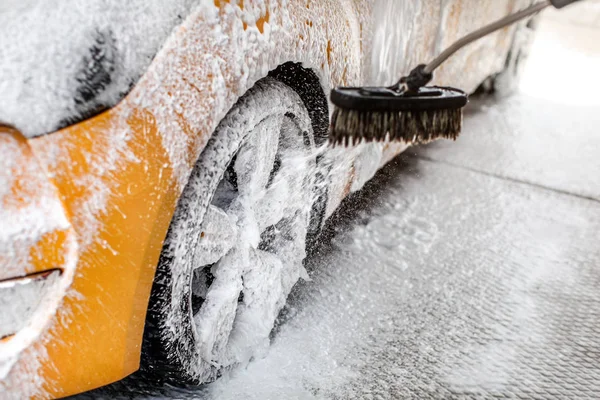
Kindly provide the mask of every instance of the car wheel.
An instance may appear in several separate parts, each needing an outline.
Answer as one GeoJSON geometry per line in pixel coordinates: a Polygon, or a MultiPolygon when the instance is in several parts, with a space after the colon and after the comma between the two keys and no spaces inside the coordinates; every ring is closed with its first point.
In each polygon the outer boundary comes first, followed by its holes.
{"type": "Polygon", "coordinates": [[[291,88],[270,77],[260,81],[241,98],[221,122],[203,151],[180,198],[163,247],[151,295],[143,348],[143,369],[172,382],[194,384],[215,380],[224,368],[246,362],[267,346],[275,320],[294,284],[307,273],[303,269],[307,232],[323,212],[315,213],[313,205],[324,192],[316,188],[317,154],[310,118],[302,101],[291,88]]]}

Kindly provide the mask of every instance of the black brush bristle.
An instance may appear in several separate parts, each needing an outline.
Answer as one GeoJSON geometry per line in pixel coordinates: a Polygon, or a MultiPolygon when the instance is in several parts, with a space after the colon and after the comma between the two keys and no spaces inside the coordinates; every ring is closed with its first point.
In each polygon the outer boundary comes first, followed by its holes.
{"type": "Polygon", "coordinates": [[[383,141],[388,140],[409,143],[425,143],[439,138],[456,139],[461,130],[462,120],[462,108],[468,101],[465,93],[457,89],[441,87],[423,87],[415,94],[398,94],[386,88],[337,88],[332,91],[331,99],[335,106],[332,118],[329,141],[334,145],[354,145],[362,142],[383,141]]]}

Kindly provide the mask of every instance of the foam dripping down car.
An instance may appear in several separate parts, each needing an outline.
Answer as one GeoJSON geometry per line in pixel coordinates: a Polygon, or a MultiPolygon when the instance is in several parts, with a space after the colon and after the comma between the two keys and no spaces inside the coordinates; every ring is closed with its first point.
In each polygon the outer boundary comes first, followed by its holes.
{"type": "MultiPolygon", "coordinates": [[[[327,93],[335,86],[390,83],[413,65],[484,22],[531,3],[525,0],[482,2],[463,0],[404,2],[390,0],[274,1],[179,0],[175,1],[90,1],[78,8],[62,0],[5,3],[0,8],[0,258],[0,398],[50,398],[67,396],[108,384],[137,371],[176,384],[198,384],[216,379],[222,370],[243,363],[267,347],[273,323],[295,281],[307,276],[301,263],[324,222],[349,192],[357,190],[384,164],[406,147],[400,144],[366,144],[347,151],[325,147],[330,114],[327,93]]],[[[529,28],[523,23],[482,40],[444,65],[435,78],[472,91],[488,77],[512,72],[528,40],[529,28]]]]}

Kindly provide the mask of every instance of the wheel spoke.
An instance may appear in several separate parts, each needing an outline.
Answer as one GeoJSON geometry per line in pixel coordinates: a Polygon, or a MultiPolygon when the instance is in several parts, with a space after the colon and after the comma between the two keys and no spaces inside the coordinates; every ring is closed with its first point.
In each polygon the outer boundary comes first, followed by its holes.
{"type": "Polygon", "coordinates": [[[232,248],[236,241],[238,233],[237,227],[223,210],[211,204],[205,214],[200,235],[194,257],[194,266],[196,268],[212,264],[216,262],[220,259],[232,248]]]}
{"type": "Polygon", "coordinates": [[[249,249],[255,254],[252,258],[256,261],[243,273],[243,302],[238,305],[236,317],[227,348],[228,355],[235,358],[233,362],[242,362],[250,358],[257,349],[268,347],[268,338],[278,314],[285,303],[287,295],[299,278],[310,279],[301,261],[305,258],[305,238],[307,226],[307,221],[298,214],[295,218],[289,219],[285,218],[273,227],[277,231],[270,251],[249,249]]]}
{"type": "Polygon", "coordinates": [[[284,285],[290,279],[283,279],[283,273],[290,273],[290,268],[286,265],[274,254],[259,250],[254,250],[257,263],[253,268],[246,271],[243,276],[243,302],[238,305],[237,313],[234,326],[228,344],[228,353],[237,359],[231,361],[237,362],[249,359],[257,348],[268,343],[268,337],[278,313],[285,302],[287,294],[291,288],[290,284],[284,285]]]}
{"type": "Polygon", "coordinates": [[[261,232],[280,221],[283,217],[290,217],[289,213],[299,209],[306,205],[312,203],[306,196],[311,193],[303,189],[305,174],[309,167],[306,163],[306,159],[302,157],[296,152],[288,150],[283,153],[283,161],[278,174],[273,180],[272,184],[267,189],[262,197],[256,203],[255,209],[256,219],[261,232]]]}
{"type": "Polygon", "coordinates": [[[282,219],[286,208],[286,204],[289,200],[290,192],[289,182],[285,179],[275,179],[272,185],[267,190],[265,194],[257,203],[255,207],[256,218],[259,229],[262,233],[269,226],[274,225],[282,219]]]}
{"type": "Polygon", "coordinates": [[[278,233],[271,244],[273,251],[279,259],[290,265],[289,268],[297,270],[297,274],[283,276],[284,286],[293,285],[299,276],[304,279],[309,279],[307,274],[302,264],[302,260],[306,257],[305,239],[308,225],[308,219],[303,216],[299,210],[298,214],[291,218],[283,218],[276,226],[278,233]],[[288,279],[295,279],[291,282],[285,281],[288,279]]]}
{"type": "Polygon", "coordinates": [[[259,197],[269,181],[269,177],[274,164],[278,146],[279,137],[282,121],[282,117],[274,116],[266,119],[257,125],[253,133],[246,143],[241,147],[237,155],[234,167],[237,177],[238,190],[240,195],[255,199],[259,197]]]}
{"type": "Polygon", "coordinates": [[[243,271],[248,270],[249,254],[247,249],[234,249],[222,258],[211,270],[214,280],[209,289],[201,309],[194,317],[197,330],[200,355],[203,359],[212,364],[218,363],[226,346],[234,321],[238,304],[238,299],[243,287],[242,278],[243,271]]]}

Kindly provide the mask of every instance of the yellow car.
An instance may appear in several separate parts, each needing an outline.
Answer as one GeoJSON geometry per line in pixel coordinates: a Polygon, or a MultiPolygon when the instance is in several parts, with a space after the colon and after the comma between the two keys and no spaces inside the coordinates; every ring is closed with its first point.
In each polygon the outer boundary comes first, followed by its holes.
{"type": "MultiPolygon", "coordinates": [[[[388,84],[468,31],[529,4],[530,0],[425,0],[421,1],[379,0],[174,0],[88,1],[80,4],[59,0],[7,1],[0,6],[0,398],[55,398],[82,392],[122,379],[140,368],[149,376],[174,383],[201,383],[215,379],[221,369],[245,362],[267,345],[274,321],[294,283],[307,275],[301,262],[323,223],[350,191],[358,190],[385,163],[405,147],[398,144],[369,144],[346,150],[326,146],[329,115],[328,90],[337,85],[388,84]]],[[[529,31],[523,24],[502,30],[458,54],[439,70],[436,81],[472,91],[487,78],[513,67],[529,31]]]]}

